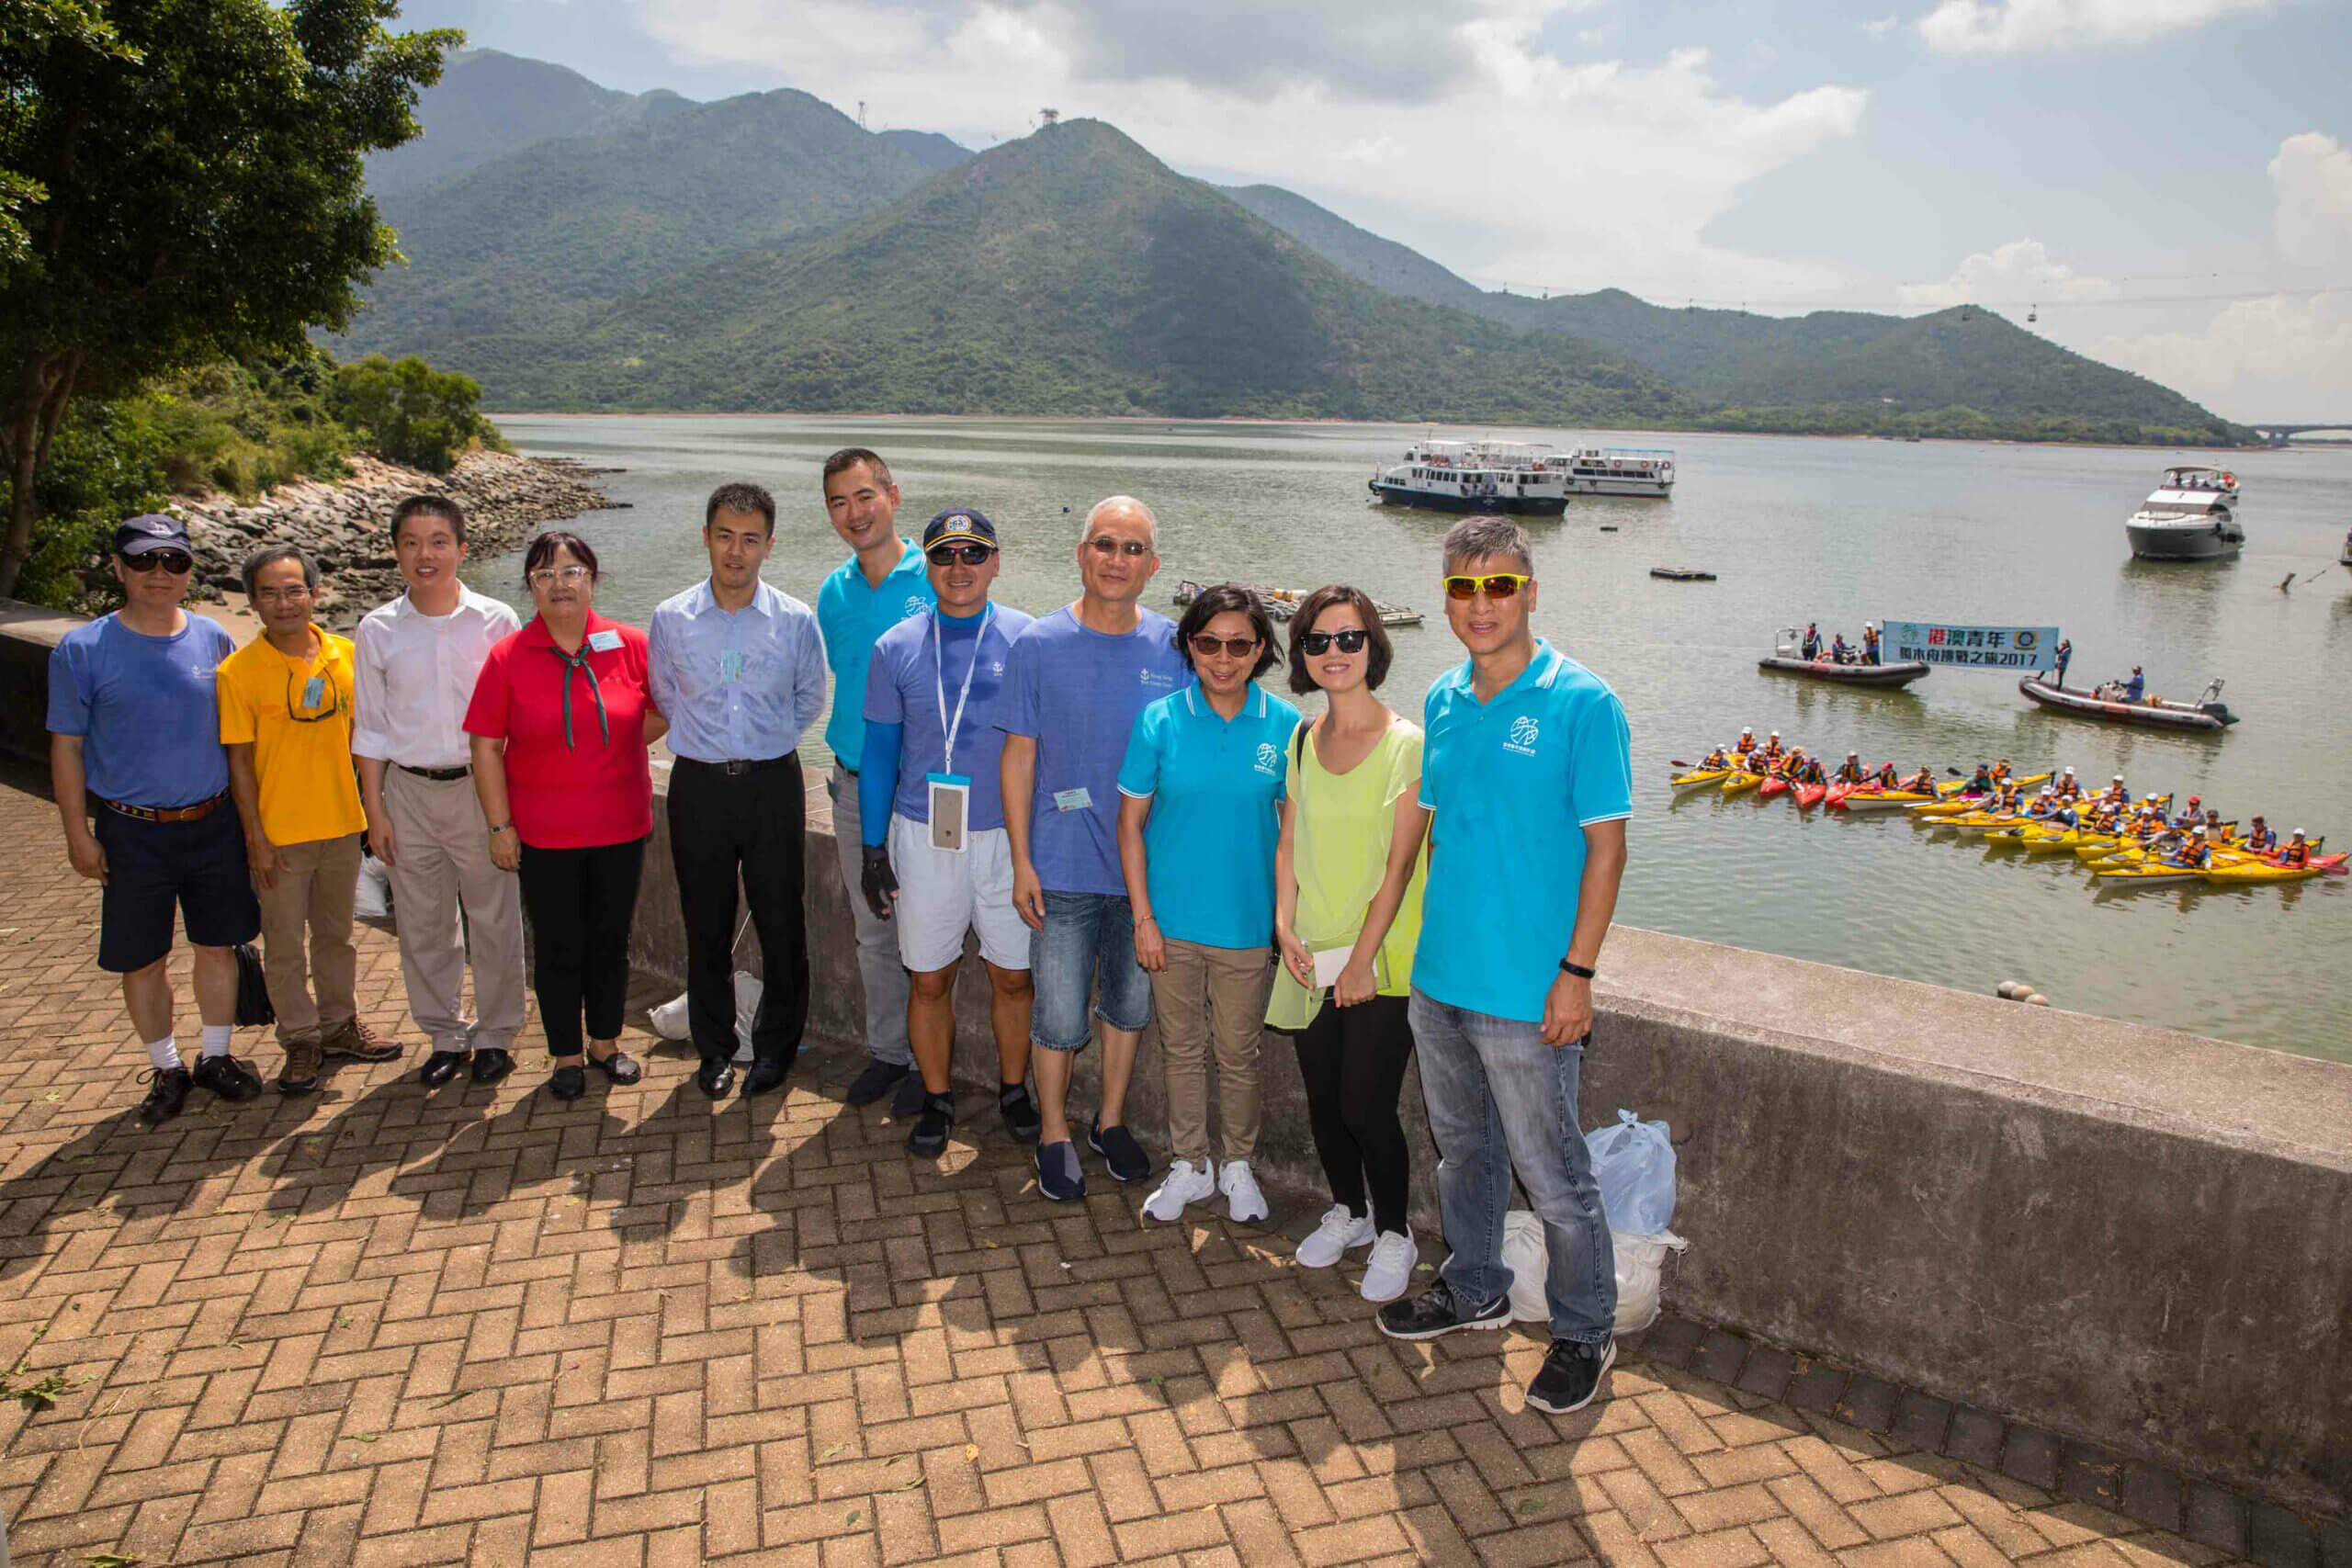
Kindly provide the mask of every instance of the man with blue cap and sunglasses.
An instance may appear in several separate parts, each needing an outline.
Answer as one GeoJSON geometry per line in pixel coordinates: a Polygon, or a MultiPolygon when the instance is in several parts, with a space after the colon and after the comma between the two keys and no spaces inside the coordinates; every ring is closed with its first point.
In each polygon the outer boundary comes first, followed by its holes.
{"type": "Polygon", "coordinates": [[[977,932],[989,979],[1001,1083],[999,1107],[1007,1133],[1018,1142],[1035,1144],[1041,1120],[1027,1086],[1032,1002],[1028,931],[1012,906],[1012,858],[1005,828],[999,769],[1005,734],[995,723],[1011,644],[1034,618],[989,597],[1000,563],[996,527],[976,508],[953,508],[934,516],[922,532],[922,547],[936,604],[928,615],[902,619],[875,642],[864,700],[864,737],[858,776],[863,898],[876,919],[895,919],[901,958],[911,980],[907,1028],[925,1093],[906,1146],[920,1158],[943,1154],[952,1122],[953,989],[967,930],[977,932]]]}

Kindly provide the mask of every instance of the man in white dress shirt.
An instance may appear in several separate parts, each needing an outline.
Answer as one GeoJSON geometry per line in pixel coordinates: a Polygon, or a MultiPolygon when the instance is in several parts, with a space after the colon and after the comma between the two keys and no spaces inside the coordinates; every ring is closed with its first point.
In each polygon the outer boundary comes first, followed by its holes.
{"type": "Polygon", "coordinates": [[[512,1042],[525,1023],[524,939],[518,878],[492,865],[469,771],[469,746],[461,725],[480,671],[491,649],[520,626],[511,607],[464,587],[457,574],[466,554],[464,511],[457,502],[438,495],[416,495],[401,502],[391,522],[395,556],[408,592],[366,615],[356,635],[355,753],[369,827],[368,846],[390,871],[408,1003],[432,1050],[419,1075],[427,1089],[447,1083],[469,1064],[472,1081],[492,1084],[513,1069],[512,1042]],[[469,953],[473,968],[475,1018],[466,1018],[461,992],[469,953]]]}

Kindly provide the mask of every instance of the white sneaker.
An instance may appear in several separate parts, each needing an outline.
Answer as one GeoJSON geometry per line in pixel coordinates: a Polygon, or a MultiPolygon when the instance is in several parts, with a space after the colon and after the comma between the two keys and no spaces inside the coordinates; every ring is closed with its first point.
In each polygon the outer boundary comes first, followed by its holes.
{"type": "Polygon", "coordinates": [[[1236,1222],[1248,1223],[1262,1222],[1268,1217],[1269,1209],[1247,1161],[1238,1159],[1227,1162],[1222,1168],[1217,1187],[1228,1200],[1228,1217],[1236,1222]]]}
{"type": "Polygon", "coordinates": [[[1171,1224],[1182,1218],[1186,1205],[1209,1199],[1216,1190],[1206,1159],[1196,1164],[1179,1159],[1171,1161],[1162,1185],[1148,1197],[1144,1205],[1144,1213],[1152,1219],[1171,1224]]]}
{"type": "Polygon", "coordinates": [[[1372,1244],[1375,1235],[1371,1216],[1352,1216],[1345,1204],[1335,1204],[1324,1213],[1317,1229],[1298,1244],[1294,1257],[1301,1267],[1319,1269],[1333,1267],[1348,1250],[1372,1244]]]}
{"type": "Polygon", "coordinates": [[[1419,1251],[1409,1233],[1382,1232],[1374,1243],[1360,1289],[1360,1294],[1369,1302],[1384,1303],[1402,1297],[1407,1292],[1419,1251]]]}

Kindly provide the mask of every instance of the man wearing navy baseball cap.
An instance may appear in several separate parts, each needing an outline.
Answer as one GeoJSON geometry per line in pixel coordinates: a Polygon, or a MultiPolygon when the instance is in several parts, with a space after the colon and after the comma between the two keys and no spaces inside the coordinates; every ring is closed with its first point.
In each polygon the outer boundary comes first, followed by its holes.
{"type": "Polygon", "coordinates": [[[1000,566],[997,529],[977,508],[950,508],[931,519],[921,540],[936,607],[926,616],[901,620],[876,640],[864,696],[864,741],[859,771],[863,899],[875,918],[895,921],[900,956],[911,982],[906,1025],[925,1095],[906,1146],[920,1158],[943,1154],[953,1122],[954,987],[967,930],[977,932],[991,987],[991,1016],[1000,1066],[999,1111],[1008,1135],[1035,1145],[1041,1122],[1027,1086],[1032,999],[1028,932],[1012,905],[1012,856],[1004,827],[999,765],[1004,737],[995,721],[1011,643],[1033,617],[989,597],[1000,566]]]}
{"type": "Polygon", "coordinates": [[[229,1055],[238,976],[233,949],[259,934],[260,910],[249,876],[240,818],[229,800],[228,761],[220,735],[214,676],[235,645],[224,628],[181,608],[197,562],[185,525],[169,515],[147,514],[128,519],[114,533],[113,568],[126,597],[122,609],[74,629],[51,655],[48,718],[53,787],[74,869],[103,885],[98,964],[121,976],[126,1010],[152,1059],[141,1116],[153,1124],[179,1114],[193,1083],[232,1102],[251,1100],[262,1087],[251,1068],[229,1055]],[[203,1053],[192,1072],[182,1061],[174,1028],[174,1001],[166,971],[176,907],[192,947],[203,1053]]]}

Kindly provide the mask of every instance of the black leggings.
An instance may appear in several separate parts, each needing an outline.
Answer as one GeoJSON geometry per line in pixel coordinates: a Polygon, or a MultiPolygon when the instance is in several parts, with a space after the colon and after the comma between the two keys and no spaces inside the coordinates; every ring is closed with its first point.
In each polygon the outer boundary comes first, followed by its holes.
{"type": "Polygon", "coordinates": [[[520,868],[521,894],[531,926],[535,990],[550,1054],[558,1058],[583,1053],[582,1017],[584,1010],[587,1038],[611,1040],[620,1034],[629,976],[628,939],[647,842],[642,840],[581,849],[541,849],[522,845],[520,868]]]}
{"type": "Polygon", "coordinates": [[[1407,1231],[1410,1156],[1399,1115],[1402,1081],[1415,1042],[1408,1020],[1408,998],[1379,996],[1343,1010],[1327,1000],[1306,1029],[1292,1035],[1306,1092],[1314,1141],[1335,1200],[1358,1217],[1366,1213],[1366,1186],[1377,1231],[1407,1231]]]}

